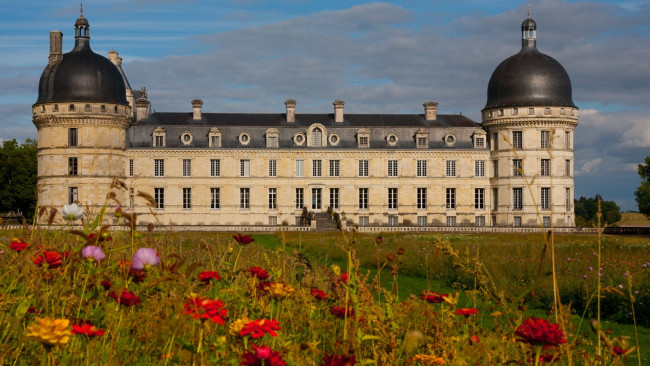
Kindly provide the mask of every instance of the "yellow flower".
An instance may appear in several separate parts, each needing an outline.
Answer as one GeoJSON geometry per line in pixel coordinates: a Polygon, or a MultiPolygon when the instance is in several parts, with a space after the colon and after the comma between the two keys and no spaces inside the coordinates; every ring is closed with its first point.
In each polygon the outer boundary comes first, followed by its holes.
{"type": "Polygon", "coordinates": [[[44,345],[53,346],[67,343],[71,334],[71,331],[69,327],[70,321],[66,319],[36,318],[34,323],[27,328],[28,331],[27,336],[32,337],[44,345]]]}
{"type": "Polygon", "coordinates": [[[331,268],[331,269],[336,276],[340,276],[341,272],[341,270],[340,266],[336,265],[332,265],[331,268]]]}
{"type": "Polygon", "coordinates": [[[273,297],[277,299],[282,299],[290,295],[297,290],[283,283],[274,282],[268,286],[268,293],[273,297]]]}
{"type": "Polygon", "coordinates": [[[443,358],[431,355],[418,355],[414,356],[413,361],[416,361],[426,366],[440,365],[444,365],[445,363],[444,359],[443,358]]]}
{"type": "Polygon", "coordinates": [[[230,324],[229,329],[229,333],[233,336],[239,336],[242,328],[243,328],[245,324],[249,323],[250,321],[247,317],[243,317],[243,318],[237,320],[230,324]]]}

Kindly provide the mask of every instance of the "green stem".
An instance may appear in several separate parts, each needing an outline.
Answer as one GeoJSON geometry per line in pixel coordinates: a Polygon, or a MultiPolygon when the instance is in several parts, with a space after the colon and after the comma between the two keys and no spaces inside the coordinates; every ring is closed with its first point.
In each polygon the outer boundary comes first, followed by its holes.
{"type": "Polygon", "coordinates": [[[78,309],[76,315],[76,319],[79,319],[80,312],[82,305],[83,301],[83,297],[85,294],[87,283],[90,273],[90,268],[89,268],[86,274],[86,278],[85,276],[83,287],[81,296],[79,300],[79,304],[78,309]]]}
{"type": "Polygon", "coordinates": [[[541,346],[536,346],[535,359],[535,366],[538,366],[539,364],[540,356],[542,348],[541,346]]]}
{"type": "Polygon", "coordinates": [[[235,260],[233,264],[232,270],[234,271],[235,269],[243,247],[244,246],[240,245],[238,253],[235,260]]]}

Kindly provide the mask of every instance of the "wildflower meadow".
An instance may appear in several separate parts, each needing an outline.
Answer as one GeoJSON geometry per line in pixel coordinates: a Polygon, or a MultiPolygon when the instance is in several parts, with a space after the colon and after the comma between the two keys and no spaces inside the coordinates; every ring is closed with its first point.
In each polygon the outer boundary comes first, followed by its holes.
{"type": "Polygon", "coordinates": [[[355,232],[321,233],[280,232],[273,234],[171,232],[149,228],[135,229],[135,218],[109,205],[95,217],[68,206],[65,215],[68,221],[55,229],[45,226],[0,231],[0,350],[0,364],[89,365],[402,365],[497,365],[505,364],[614,365],[647,364],[644,346],[650,345],[649,320],[648,238],[573,236],[483,234],[471,235],[416,234],[364,235],[355,232]],[[119,225],[101,225],[102,217],[116,214],[119,225]]]}

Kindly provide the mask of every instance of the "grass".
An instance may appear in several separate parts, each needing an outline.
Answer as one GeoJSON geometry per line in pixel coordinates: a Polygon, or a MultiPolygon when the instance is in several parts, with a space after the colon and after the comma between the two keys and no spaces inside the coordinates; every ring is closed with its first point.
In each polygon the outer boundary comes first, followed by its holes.
{"type": "Polygon", "coordinates": [[[615,224],[621,226],[635,226],[650,227],[650,218],[640,213],[633,213],[630,212],[626,213],[621,213],[621,220],[615,224]]]}

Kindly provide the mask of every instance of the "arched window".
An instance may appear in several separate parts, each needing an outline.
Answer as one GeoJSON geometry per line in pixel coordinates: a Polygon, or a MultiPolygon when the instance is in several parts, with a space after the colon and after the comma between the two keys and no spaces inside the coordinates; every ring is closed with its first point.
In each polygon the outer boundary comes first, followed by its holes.
{"type": "Polygon", "coordinates": [[[312,129],[312,143],[311,145],[315,147],[321,147],[322,145],[322,131],[319,127],[312,129]]]}

